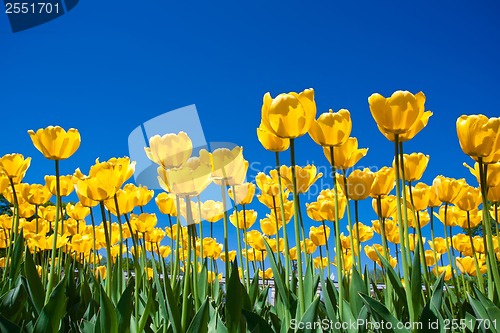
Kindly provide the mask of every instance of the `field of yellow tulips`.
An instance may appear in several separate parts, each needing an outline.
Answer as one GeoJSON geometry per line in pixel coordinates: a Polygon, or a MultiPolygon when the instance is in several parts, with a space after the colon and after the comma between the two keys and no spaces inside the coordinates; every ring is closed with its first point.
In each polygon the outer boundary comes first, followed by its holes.
{"type": "Polygon", "coordinates": [[[160,194],[131,182],[136,163],[127,157],[98,161],[87,170],[76,169],[72,175],[60,175],[60,166],[78,150],[81,140],[79,130],[51,126],[28,133],[35,147],[54,165],[54,174],[33,185],[22,181],[33,166],[30,159],[17,152],[0,157],[0,192],[6,208],[0,218],[0,332],[305,332],[500,332],[500,243],[499,222],[500,186],[500,118],[488,118],[482,115],[462,115],[456,122],[457,138],[464,153],[472,159],[463,170],[478,179],[476,184],[438,174],[430,185],[420,182],[430,157],[418,152],[404,153],[405,145],[432,121],[432,112],[425,110],[426,96],[421,92],[395,91],[389,98],[376,93],[369,96],[367,108],[394,153],[394,159],[374,170],[355,166],[369,151],[358,147],[358,140],[350,136],[353,125],[348,109],[317,114],[314,89],[307,89],[299,93],[264,94],[257,140],[275,159],[275,167],[248,180],[249,162],[244,158],[242,147],[195,151],[190,137],[183,132],[152,136],[144,152],[157,166],[160,194]],[[329,174],[324,174],[314,165],[296,165],[296,140],[307,134],[323,150],[329,174]],[[199,199],[211,183],[220,187],[220,201],[199,199]],[[311,201],[308,193],[320,178],[331,184],[311,201]],[[361,211],[359,202],[370,200],[373,209],[361,211]],[[360,216],[372,216],[372,222],[360,222],[360,216]],[[380,245],[373,241],[374,233],[380,234],[380,245]],[[155,203],[160,214],[150,213],[155,203]],[[285,157],[291,163],[284,165],[279,161],[285,157]],[[67,197],[77,194],[77,203],[67,197]]]}

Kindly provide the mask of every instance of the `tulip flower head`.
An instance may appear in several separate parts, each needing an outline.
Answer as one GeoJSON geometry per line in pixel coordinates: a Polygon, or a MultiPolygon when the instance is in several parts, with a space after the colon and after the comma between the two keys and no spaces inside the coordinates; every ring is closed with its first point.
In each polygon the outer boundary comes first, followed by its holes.
{"type": "Polygon", "coordinates": [[[67,131],[58,126],[49,126],[44,129],[39,129],[35,132],[29,129],[28,133],[34,145],[47,159],[56,160],[61,160],[66,159],[73,155],[79,147],[81,140],[80,135],[77,129],[71,128],[67,131]]]}

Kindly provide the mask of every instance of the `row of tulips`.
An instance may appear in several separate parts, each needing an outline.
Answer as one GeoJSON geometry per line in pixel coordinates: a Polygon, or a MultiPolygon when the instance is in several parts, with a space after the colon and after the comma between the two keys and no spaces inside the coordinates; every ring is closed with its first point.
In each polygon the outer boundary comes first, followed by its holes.
{"type": "Polygon", "coordinates": [[[467,184],[465,180],[437,176],[431,185],[420,182],[430,157],[421,153],[403,154],[403,143],[412,139],[426,126],[433,112],[424,110],[425,95],[399,91],[387,98],[375,93],[368,99],[370,111],[382,134],[395,145],[392,165],[375,171],[353,168],[369,149],[359,149],[357,138],[350,137],[352,126],[349,110],[329,111],[317,117],[313,89],[302,92],[264,96],[258,139],[265,149],[275,153],[276,169],[256,175],[255,182],[246,182],[248,166],[241,147],[193,153],[192,142],[185,132],[152,137],[144,152],[158,167],[158,183],[164,191],[156,195],[145,187],[127,183],[135,171],[135,163],[126,157],[96,162],[85,175],[79,168],[71,175],[60,175],[60,163],[76,151],[81,143],[78,131],[52,127],[28,132],[36,148],[55,164],[55,176],[45,176],[45,184],[22,183],[32,159],[11,153],[0,158],[0,190],[12,206],[12,214],[0,216],[0,248],[4,248],[0,326],[19,331],[175,331],[288,331],[295,319],[306,325],[326,319],[336,323],[362,321],[373,323],[383,321],[400,324],[436,319],[444,330],[444,317],[471,319],[466,329],[492,329],[480,324],[493,319],[500,311],[494,304],[500,299],[498,207],[500,202],[500,119],[479,115],[459,117],[456,129],[462,150],[476,162],[469,170],[477,179],[478,188],[467,184]],[[321,147],[332,170],[331,187],[320,192],[314,202],[300,202],[322,176],[314,165],[296,166],[295,140],[307,133],[321,147]],[[359,221],[359,202],[371,198],[375,219],[370,226],[359,221]],[[380,292],[362,257],[363,252],[384,275],[384,287],[380,292]],[[212,182],[221,187],[221,201],[200,201],[200,195],[212,182]],[[158,216],[144,211],[153,196],[167,228],[157,227],[158,216]],[[259,214],[250,206],[255,198],[269,210],[254,228],[259,214]],[[436,237],[434,217],[441,221],[444,237],[436,237]],[[290,150],[290,167],[280,163],[282,152],[290,150]],[[276,295],[269,297],[269,284],[259,284],[259,280],[272,280],[276,295]],[[62,204],[74,190],[79,200],[74,204],[62,204]],[[229,234],[236,233],[237,249],[229,249],[229,234]],[[222,244],[214,237],[214,226],[223,230],[222,244]],[[382,244],[368,244],[376,232],[382,244]],[[306,218],[316,224],[305,230],[306,218]],[[426,243],[425,228],[429,228],[431,238],[426,243]],[[73,311],[76,303],[85,310],[73,311]],[[331,280],[333,266],[337,284],[331,280]],[[474,235],[479,227],[483,235],[474,235]],[[46,205],[52,198],[56,205],[46,205]],[[220,260],[225,265],[219,273],[220,260]],[[218,285],[225,278],[224,289],[218,285]],[[321,283],[321,297],[316,294],[321,283]]]}

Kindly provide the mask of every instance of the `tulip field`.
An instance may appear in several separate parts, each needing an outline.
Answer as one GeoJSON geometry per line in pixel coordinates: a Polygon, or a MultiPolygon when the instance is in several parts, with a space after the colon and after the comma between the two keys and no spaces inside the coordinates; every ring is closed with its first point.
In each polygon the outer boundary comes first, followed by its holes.
{"type": "Polygon", "coordinates": [[[464,175],[471,173],[478,182],[472,183],[438,174],[430,185],[420,181],[430,157],[419,152],[405,152],[405,145],[432,121],[432,112],[425,110],[425,94],[396,91],[388,98],[376,93],[369,96],[366,111],[394,151],[394,159],[373,169],[355,167],[369,149],[358,147],[358,139],[350,136],[353,125],[349,110],[317,112],[313,88],[297,93],[265,94],[255,140],[275,159],[275,168],[248,177],[249,162],[243,156],[243,147],[196,151],[189,136],[184,131],[151,137],[143,153],[157,165],[159,192],[132,182],[136,163],[126,156],[97,162],[87,170],[76,169],[72,175],[62,175],[59,167],[77,151],[82,139],[78,130],[52,126],[27,132],[37,150],[53,164],[53,173],[33,184],[24,182],[25,174],[37,167],[10,142],[12,153],[0,157],[0,192],[8,207],[0,217],[0,332],[177,332],[500,332],[500,212],[500,118],[464,114],[456,120],[456,136],[467,162],[464,175]],[[308,154],[294,147],[304,134],[310,136],[318,149],[323,151],[329,174],[320,173],[315,165],[296,165],[296,154],[308,154]],[[304,200],[313,185],[323,177],[331,184],[313,200],[304,200]],[[220,189],[220,200],[200,200],[201,194],[213,183],[220,189]],[[358,207],[361,201],[370,201],[372,209],[358,207]],[[78,202],[69,201],[68,196],[77,194],[78,202]],[[374,242],[374,234],[380,234],[381,243],[374,242]]]}

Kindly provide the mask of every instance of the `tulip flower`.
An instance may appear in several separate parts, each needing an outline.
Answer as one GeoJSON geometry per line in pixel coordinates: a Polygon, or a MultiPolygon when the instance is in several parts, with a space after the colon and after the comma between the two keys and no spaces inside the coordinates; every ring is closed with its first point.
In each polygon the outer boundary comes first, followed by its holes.
{"type": "Polygon", "coordinates": [[[203,220],[214,223],[222,219],[224,214],[224,208],[222,202],[217,202],[213,200],[207,200],[202,204],[201,213],[202,220],[203,220]]]}
{"type": "Polygon", "coordinates": [[[320,222],[324,220],[320,212],[320,207],[321,203],[317,201],[316,202],[306,203],[306,212],[309,217],[310,218],[314,221],[320,222]]]}
{"type": "Polygon", "coordinates": [[[411,182],[420,180],[428,164],[429,160],[429,155],[425,155],[422,153],[414,153],[410,154],[403,154],[404,166],[404,173],[405,181],[411,182]]]}
{"type": "Polygon", "coordinates": [[[329,265],[328,260],[328,258],[324,257],[317,257],[313,259],[313,262],[315,269],[321,269],[325,268],[329,265]]]}
{"type": "Polygon", "coordinates": [[[143,213],[139,215],[131,214],[130,219],[130,224],[134,233],[137,232],[143,233],[149,232],[153,230],[157,222],[157,219],[155,214],[154,214],[143,213]]]}
{"type": "MultiPolygon", "coordinates": [[[[486,186],[489,188],[494,187],[500,185],[500,163],[495,163],[493,164],[489,164],[488,167],[486,177],[486,186]]],[[[462,164],[467,168],[468,168],[471,174],[476,177],[478,184],[481,184],[480,177],[479,167],[479,163],[476,162],[474,165],[474,168],[472,168],[468,165],[465,163],[462,164]]]]}
{"type": "Polygon", "coordinates": [[[374,198],[387,195],[391,192],[395,185],[395,176],[394,169],[389,167],[383,167],[375,172],[375,177],[370,190],[370,196],[374,198]]]}
{"type": "Polygon", "coordinates": [[[463,194],[466,189],[465,186],[466,185],[465,179],[458,179],[450,178],[439,175],[435,178],[433,182],[433,186],[437,194],[439,200],[445,203],[451,203],[455,204],[460,198],[463,194]]]}
{"type": "Polygon", "coordinates": [[[90,208],[84,206],[79,202],[74,205],[70,203],[67,204],[65,208],[66,212],[68,216],[76,220],[82,220],[86,218],[90,213],[90,208]]]}
{"type": "Polygon", "coordinates": [[[298,94],[294,92],[280,94],[273,99],[268,92],[264,95],[262,109],[262,121],[261,128],[281,138],[297,138],[307,133],[315,119],[316,113],[316,105],[314,99],[314,89],[307,89],[298,94]]]}
{"type": "Polygon", "coordinates": [[[150,138],[149,143],[150,147],[145,147],[144,149],[149,159],[160,166],[167,169],[170,168],[180,168],[190,157],[193,149],[192,142],[188,135],[182,131],[177,134],[172,133],[166,134],[162,136],[156,135],[150,138]]]}
{"type": "Polygon", "coordinates": [[[154,191],[153,190],[149,190],[146,186],[138,186],[138,187],[133,184],[127,184],[124,186],[124,190],[132,190],[132,188],[136,188],[134,189],[138,191],[138,197],[139,199],[137,203],[137,206],[142,207],[148,204],[151,199],[152,199],[154,195],[154,191]]]}
{"type": "MultiPolygon", "coordinates": [[[[353,167],[362,157],[366,156],[368,149],[366,148],[362,149],[358,149],[358,143],[357,138],[351,137],[346,140],[342,145],[338,146],[333,149],[334,159],[334,166],[338,169],[345,170],[353,167]]],[[[331,165],[331,156],[330,147],[324,147],[323,150],[325,156],[331,165]]]]}
{"type": "Polygon", "coordinates": [[[176,201],[175,195],[174,194],[162,192],[156,196],[155,201],[161,213],[173,216],[177,216],[176,201]]]}
{"type": "Polygon", "coordinates": [[[179,168],[162,169],[162,167],[158,167],[159,180],[168,185],[171,192],[177,195],[184,196],[188,195],[193,196],[199,195],[211,182],[212,165],[207,151],[203,150],[200,153],[200,157],[192,157],[188,160],[179,168]]]}
{"type": "Polygon", "coordinates": [[[260,228],[263,233],[268,236],[272,236],[276,235],[277,231],[277,226],[274,220],[273,222],[269,217],[267,217],[260,220],[260,228]]]}
{"type": "Polygon", "coordinates": [[[367,226],[360,222],[356,222],[353,226],[352,230],[349,231],[353,234],[353,238],[359,242],[365,242],[373,238],[374,232],[372,227],[367,226]]]}
{"type": "Polygon", "coordinates": [[[245,241],[254,249],[258,251],[265,251],[266,249],[264,242],[264,239],[262,235],[259,231],[255,230],[252,230],[247,232],[247,236],[245,241]]]}
{"type": "Polygon", "coordinates": [[[408,196],[409,198],[411,193],[411,200],[413,204],[413,209],[420,211],[426,209],[429,205],[430,196],[431,196],[432,187],[420,182],[415,185],[416,186],[411,188],[411,192],[409,187],[407,187],[408,191],[408,196]]]}
{"type": "Polygon", "coordinates": [[[391,217],[395,214],[396,210],[396,197],[392,195],[388,196],[382,197],[380,199],[372,199],[372,207],[374,211],[379,217],[383,218],[387,218],[391,217]],[[380,201],[379,207],[378,204],[378,200],[380,201]],[[380,212],[379,210],[380,207],[380,212]]]}
{"type": "Polygon", "coordinates": [[[259,271],[259,277],[263,279],[264,280],[268,280],[273,278],[273,272],[271,268],[269,268],[264,271],[260,270],[259,271]]]}
{"type": "Polygon", "coordinates": [[[310,229],[309,234],[310,240],[315,244],[313,245],[319,246],[326,245],[326,243],[329,237],[330,233],[330,228],[326,226],[320,226],[316,227],[312,226],[310,229]]]}
{"type": "MultiPolygon", "coordinates": [[[[347,193],[350,199],[356,201],[363,200],[369,196],[371,188],[375,178],[375,175],[370,169],[366,168],[362,170],[357,169],[353,171],[346,179],[347,187],[347,193]]],[[[342,187],[343,192],[346,193],[345,185],[344,183],[343,176],[340,176],[342,181],[338,181],[342,187]]]]}
{"type": "Polygon", "coordinates": [[[371,114],[376,122],[382,133],[387,133],[399,135],[409,132],[413,126],[417,126],[424,113],[425,96],[421,91],[415,95],[407,91],[396,91],[391,96],[386,98],[378,93],[372,94],[368,99],[371,114]]]}
{"type": "Polygon", "coordinates": [[[289,148],[290,144],[290,140],[286,138],[281,138],[270,132],[264,129],[263,128],[262,123],[258,129],[257,127],[257,136],[259,141],[266,150],[276,152],[280,152],[285,151],[289,148]]]}
{"type": "MultiPolygon", "coordinates": [[[[228,251],[229,262],[233,262],[235,260],[236,256],[236,251],[234,250],[230,250],[232,251],[228,251]]],[[[227,263],[226,257],[224,252],[222,252],[220,256],[220,257],[222,261],[227,263]]]]}
{"type": "Polygon", "coordinates": [[[458,208],[464,211],[470,211],[476,209],[481,203],[482,199],[480,189],[468,185],[464,185],[462,189],[461,188],[462,194],[460,197],[455,203],[458,208]]]}
{"type": "Polygon", "coordinates": [[[1,171],[0,172],[0,193],[1,193],[10,186],[10,181],[8,177],[1,171]]]}
{"type": "Polygon", "coordinates": [[[21,183],[21,182],[24,177],[26,172],[30,165],[31,159],[29,156],[26,160],[22,154],[6,154],[0,158],[0,173],[3,173],[13,184],[17,184],[21,183]]]}
{"type": "Polygon", "coordinates": [[[235,200],[236,204],[242,205],[246,205],[251,203],[255,194],[256,185],[252,183],[245,183],[238,185],[234,185],[234,189],[236,193],[236,199],[234,198],[233,189],[232,187],[228,189],[228,193],[231,199],[235,200]]]}
{"type": "Polygon", "coordinates": [[[105,206],[113,215],[117,216],[118,214],[122,215],[130,213],[136,207],[139,200],[139,194],[136,188],[132,187],[128,187],[127,189],[120,189],[116,192],[115,197],[108,199],[104,201],[105,206]],[[118,208],[116,207],[118,204],[118,208]]]}
{"type": "Polygon", "coordinates": [[[352,129],[352,123],[349,111],[345,109],[342,109],[337,112],[333,112],[330,108],[329,112],[322,113],[316,121],[314,119],[309,130],[309,134],[314,141],[319,145],[326,147],[325,149],[329,151],[329,147],[339,146],[344,144],[348,139],[352,129]]]}
{"type": "Polygon", "coordinates": [[[439,267],[441,266],[435,266],[433,270],[433,271],[436,276],[441,276],[443,273],[444,275],[444,279],[445,281],[449,281],[452,277],[452,270],[451,265],[446,265],[448,266],[439,267]]]}
{"type": "Polygon", "coordinates": [[[61,160],[66,159],[73,155],[79,147],[81,140],[80,135],[77,129],[71,128],[67,131],[66,131],[59,126],[49,126],[44,129],[39,129],[35,132],[29,129],[28,133],[34,145],[47,159],[54,160],[61,160]]]}
{"type": "Polygon", "coordinates": [[[468,155],[477,161],[480,157],[484,163],[495,163],[500,161],[500,139],[497,137],[500,136],[500,118],[489,118],[481,114],[479,115],[463,115],[457,119],[456,126],[460,146],[464,153],[468,155]]]}
{"type": "MultiPolygon", "coordinates": [[[[430,118],[434,114],[430,111],[425,111],[417,122],[412,126],[408,132],[402,134],[398,134],[398,142],[406,142],[414,138],[422,129],[426,127],[430,118]]],[[[396,141],[394,133],[385,132],[379,125],[378,128],[379,130],[389,141],[394,142],[396,141]]]]}
{"type": "Polygon", "coordinates": [[[38,205],[39,206],[49,201],[52,195],[52,194],[46,186],[39,184],[30,184],[32,185],[25,184],[21,190],[23,198],[28,202],[34,205],[38,205]]]}
{"type": "MultiPolygon", "coordinates": [[[[73,191],[74,189],[73,176],[71,175],[67,175],[65,176],[59,176],[60,196],[66,196],[70,195],[73,191]]],[[[57,192],[56,185],[56,176],[45,176],[45,185],[54,196],[55,196],[57,192]]]]}
{"type": "Polygon", "coordinates": [[[428,241],[429,244],[432,250],[437,253],[442,254],[446,253],[447,249],[446,243],[444,238],[440,237],[436,237],[433,241],[428,241]]]}
{"type": "MultiPolygon", "coordinates": [[[[466,256],[461,258],[459,257],[456,258],[456,263],[457,267],[461,273],[466,274],[471,276],[475,276],[477,275],[475,263],[474,258],[470,256],[466,256]]],[[[482,274],[486,273],[487,269],[487,267],[482,261],[478,261],[480,273],[482,274]]]]}
{"type": "Polygon", "coordinates": [[[276,253],[284,251],[285,246],[284,239],[279,239],[279,243],[277,239],[273,238],[269,239],[270,238],[266,238],[266,240],[268,243],[271,249],[274,253],[276,253]]]}
{"type": "Polygon", "coordinates": [[[237,211],[239,212],[233,211],[233,212],[229,217],[230,222],[236,227],[236,226],[240,229],[245,230],[250,228],[255,222],[257,218],[257,212],[254,210],[246,210],[245,213],[242,211],[237,211]],[[238,214],[238,217],[236,217],[236,214],[238,214]]]}
{"type": "Polygon", "coordinates": [[[75,186],[77,193],[82,196],[95,201],[103,201],[114,196],[117,190],[116,183],[117,172],[111,163],[105,162],[98,162],[90,168],[89,176],[82,179],[78,179],[75,186]]]}
{"type": "Polygon", "coordinates": [[[307,238],[300,242],[300,246],[302,250],[308,254],[311,254],[315,252],[317,248],[317,245],[310,239],[307,238]]]}
{"type": "Polygon", "coordinates": [[[200,157],[210,158],[213,166],[212,175],[214,182],[218,185],[222,185],[222,181],[224,180],[225,185],[230,186],[242,184],[245,179],[248,167],[248,161],[245,160],[243,156],[243,148],[237,146],[231,150],[224,148],[219,148],[213,151],[211,154],[204,150],[200,151],[200,157]]]}
{"type": "MultiPolygon", "coordinates": [[[[318,173],[315,165],[308,165],[305,167],[295,166],[297,193],[306,193],[309,189],[317,180],[323,176],[322,172],[318,173]]],[[[281,176],[282,176],[285,182],[285,185],[289,191],[293,191],[292,167],[288,167],[283,165],[280,169],[281,176]]]]}

